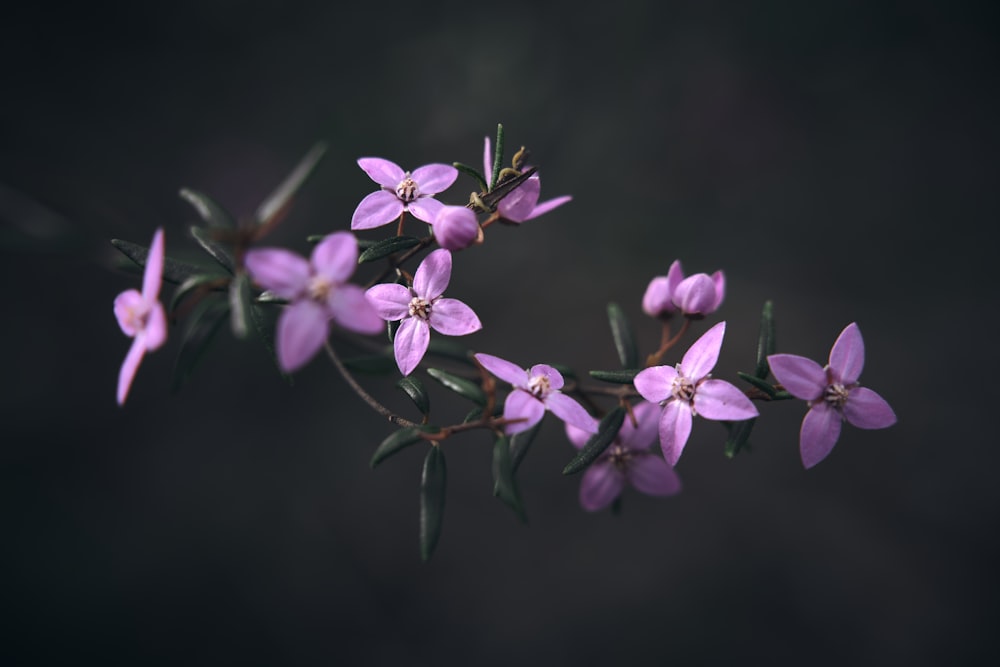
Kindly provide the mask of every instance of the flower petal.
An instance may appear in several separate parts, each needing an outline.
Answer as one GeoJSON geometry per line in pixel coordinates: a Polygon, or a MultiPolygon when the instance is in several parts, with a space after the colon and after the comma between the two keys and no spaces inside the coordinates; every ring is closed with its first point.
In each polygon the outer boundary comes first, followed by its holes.
{"type": "Polygon", "coordinates": [[[140,292],[134,289],[129,289],[118,294],[114,301],[114,312],[119,325],[124,334],[130,337],[135,337],[140,330],[133,325],[140,323],[133,313],[143,312],[147,307],[146,302],[140,292]]]}
{"type": "Polygon", "coordinates": [[[509,435],[530,429],[541,420],[545,412],[545,405],[539,400],[527,392],[516,388],[507,396],[504,407],[504,418],[509,420],[524,419],[524,421],[510,423],[505,426],[505,432],[509,435]]]}
{"type": "Polygon", "coordinates": [[[698,415],[711,420],[717,420],[740,421],[759,416],[759,412],[750,399],[741,391],[737,387],[726,381],[717,379],[710,379],[704,381],[697,386],[693,402],[695,411],[698,415]]]}
{"type": "Polygon", "coordinates": [[[385,159],[373,157],[361,158],[356,162],[373,181],[394,191],[400,182],[405,176],[405,172],[400,166],[393,162],[385,159]]]}
{"type": "Polygon", "coordinates": [[[533,219],[545,214],[572,200],[572,197],[568,195],[563,195],[538,204],[534,207],[529,215],[526,219],[533,219]]]}
{"type": "Polygon", "coordinates": [[[352,216],[351,230],[360,230],[376,228],[387,224],[399,218],[405,208],[403,202],[398,199],[395,194],[384,190],[378,190],[367,195],[358,205],[352,216]]]}
{"type": "Polygon", "coordinates": [[[434,163],[419,167],[412,172],[411,176],[416,182],[421,193],[425,195],[433,195],[444,191],[454,183],[458,176],[458,170],[450,165],[439,163],[434,163]]]}
{"type": "Polygon", "coordinates": [[[484,143],[484,153],[483,157],[484,167],[484,177],[488,185],[492,183],[493,158],[491,148],[491,139],[487,136],[484,143]]]}
{"type": "Polygon", "coordinates": [[[669,268],[667,276],[669,285],[670,292],[673,293],[677,287],[685,278],[680,260],[675,260],[669,268]]]}
{"type": "Polygon", "coordinates": [[[677,400],[672,400],[665,405],[662,411],[659,422],[659,432],[660,442],[664,457],[668,464],[675,466],[682,453],[690,434],[692,426],[692,413],[688,404],[677,400]]]}
{"type": "Polygon", "coordinates": [[[433,197],[421,197],[409,203],[406,207],[409,212],[416,218],[426,223],[431,224],[435,219],[445,205],[433,197]]]}
{"type": "Polygon", "coordinates": [[[167,322],[164,307],[159,301],[154,301],[151,305],[144,330],[144,338],[147,351],[152,351],[158,349],[166,341],[167,335],[167,322]]]}
{"type": "Polygon", "coordinates": [[[322,276],[332,282],[338,284],[345,282],[353,273],[357,266],[357,261],[359,253],[357,238],[349,232],[343,231],[338,231],[327,236],[314,248],[311,257],[311,264],[316,274],[322,276]]]}
{"type": "Polygon", "coordinates": [[[768,356],[768,364],[777,381],[790,393],[795,397],[802,400],[811,401],[818,399],[822,394],[827,385],[827,378],[825,370],[815,361],[798,355],[788,354],[774,354],[768,356]]]}
{"type": "Polygon", "coordinates": [[[505,220],[518,223],[528,219],[537,203],[540,193],[540,180],[536,175],[530,177],[501,200],[497,205],[497,210],[505,220]]]}
{"type": "Polygon", "coordinates": [[[164,234],[162,228],[157,228],[150,247],[144,270],[142,289],[142,295],[147,302],[154,302],[158,297],[161,285],[164,262],[164,234]]]}
{"type": "Polygon", "coordinates": [[[651,453],[641,453],[633,455],[626,470],[626,479],[638,490],[648,495],[657,496],[668,496],[678,494],[681,489],[680,479],[676,471],[659,456],[651,453]]]}
{"type": "Polygon", "coordinates": [[[306,288],[310,275],[309,261],[299,255],[287,250],[276,248],[261,248],[248,251],[245,257],[245,265],[252,279],[260,286],[273,292],[278,296],[287,299],[294,299],[306,288]]]}
{"type": "Polygon", "coordinates": [[[580,504],[586,511],[597,511],[603,509],[611,504],[621,493],[624,488],[625,476],[615,465],[606,460],[594,462],[586,471],[581,480],[579,495],[580,504]]]}
{"type": "Polygon", "coordinates": [[[276,345],[279,364],[285,372],[292,372],[303,366],[317,353],[329,334],[329,318],[326,308],[313,300],[300,300],[286,307],[279,317],[276,333],[276,345]]]}
{"type": "Polygon", "coordinates": [[[478,353],[473,356],[485,369],[501,380],[508,383],[517,388],[526,388],[529,377],[528,372],[524,369],[511,362],[490,354],[482,353],[478,353]]]}
{"type": "Polygon", "coordinates": [[[564,385],[564,379],[560,372],[551,366],[544,364],[536,364],[528,370],[529,377],[543,376],[547,378],[549,383],[550,390],[560,390],[564,385]]]}
{"type": "Polygon", "coordinates": [[[134,339],[120,369],[116,396],[118,405],[123,405],[125,401],[138,368],[146,351],[146,345],[142,335],[138,335],[134,339]]]}
{"type": "Polygon", "coordinates": [[[713,305],[718,301],[715,284],[711,277],[703,273],[698,273],[684,279],[673,292],[673,302],[684,314],[708,314],[714,311],[713,305]]]}
{"type": "Polygon", "coordinates": [[[648,450],[656,439],[658,428],[658,420],[661,409],[659,405],[645,401],[641,401],[632,407],[632,412],[636,420],[637,426],[633,427],[631,417],[626,417],[619,433],[618,440],[622,445],[633,451],[643,451],[648,450]]]}
{"type": "Polygon", "coordinates": [[[864,429],[876,429],[885,428],[896,423],[897,419],[895,413],[886,401],[874,391],[864,387],[858,387],[850,390],[846,403],[843,408],[844,415],[848,422],[856,427],[864,429]]]}
{"type": "Polygon", "coordinates": [[[472,309],[463,302],[456,299],[441,298],[433,303],[428,321],[429,325],[442,334],[453,336],[466,335],[481,329],[482,325],[478,317],[472,309]]]}
{"type": "Polygon", "coordinates": [[[426,322],[418,318],[408,316],[400,325],[394,337],[394,352],[398,367],[403,376],[407,376],[417,367],[425,354],[429,344],[430,331],[426,322]]]}
{"type": "Polygon", "coordinates": [[[671,396],[672,384],[678,373],[674,367],[664,365],[647,368],[639,372],[633,380],[634,385],[639,394],[648,401],[658,403],[667,399],[671,396]]]}
{"type": "Polygon", "coordinates": [[[826,402],[820,402],[811,407],[803,419],[800,431],[800,455],[805,468],[811,468],[828,456],[835,445],[841,431],[842,416],[839,411],[831,407],[826,402]]]}
{"type": "Polygon", "coordinates": [[[726,286],[724,274],[720,269],[711,275],[714,285],[716,294],[716,298],[711,308],[711,313],[718,309],[725,297],[725,286],[726,286]]]}
{"type": "Polygon", "coordinates": [[[442,295],[449,284],[452,267],[452,257],[451,252],[445,249],[440,249],[430,252],[418,267],[414,275],[413,284],[413,291],[419,296],[427,300],[432,301],[442,295]]]}
{"type": "Polygon", "coordinates": [[[856,383],[864,366],[865,350],[863,340],[858,327],[855,323],[850,323],[841,333],[831,349],[829,360],[829,366],[833,381],[848,385],[856,383]]]}
{"type": "Polygon", "coordinates": [[[364,334],[376,334],[385,330],[385,324],[382,318],[368,299],[365,290],[359,286],[351,284],[343,284],[332,290],[327,303],[329,314],[338,325],[345,329],[364,334]]]}
{"type": "Polygon", "coordinates": [[[597,433],[598,422],[574,399],[558,391],[553,391],[545,398],[544,403],[547,408],[560,419],[590,433],[597,433]]]}
{"type": "Polygon", "coordinates": [[[658,317],[665,314],[672,313],[677,309],[672,300],[672,293],[667,276],[659,276],[653,278],[647,287],[642,300],[642,308],[645,313],[652,317],[658,317]]]}
{"type": "Polygon", "coordinates": [[[453,251],[462,250],[472,245],[479,237],[481,230],[475,213],[469,208],[462,206],[445,206],[441,205],[434,217],[432,224],[435,238],[443,248],[453,251]]]}
{"type": "Polygon", "coordinates": [[[706,376],[716,365],[723,340],[726,322],[722,321],[716,324],[692,344],[684,356],[681,363],[681,372],[689,379],[696,382],[706,376]]]}
{"type": "Polygon", "coordinates": [[[381,318],[388,321],[396,321],[409,316],[409,306],[413,297],[409,289],[396,283],[382,283],[373,286],[366,291],[366,298],[381,318]]]}
{"type": "MultiPolygon", "coordinates": [[[[582,429],[568,422],[564,422],[564,427],[566,435],[572,445],[577,449],[581,449],[589,440],[595,431],[587,430],[582,429]]],[[[594,418],[595,430],[599,421],[594,418]]]]}

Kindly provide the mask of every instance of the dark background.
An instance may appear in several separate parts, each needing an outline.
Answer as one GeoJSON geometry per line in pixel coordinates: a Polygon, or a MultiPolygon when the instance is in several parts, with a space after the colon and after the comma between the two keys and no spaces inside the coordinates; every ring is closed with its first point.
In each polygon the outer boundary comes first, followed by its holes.
{"type": "MultiPolygon", "coordinates": [[[[994,650],[1000,496],[995,428],[996,310],[992,231],[997,219],[997,15],[992,3],[949,2],[557,3],[273,3],[39,4],[4,16],[0,45],[0,211],[5,295],[0,504],[4,523],[2,656],[8,664],[667,664],[967,664],[989,662],[994,650]],[[493,228],[486,245],[458,254],[450,294],[474,305],[486,328],[462,342],[527,365],[547,360],[585,369],[614,367],[615,356],[603,311],[610,300],[623,304],[648,351],[659,334],[638,307],[647,282],[679,257],[689,272],[726,270],[728,332],[717,376],[751,369],[759,307],[774,299],[780,349],[823,361],[841,328],[857,320],[869,351],[863,381],[892,403],[900,422],[886,432],[846,428],[830,458],[805,472],[796,452],[801,402],[763,405],[752,453],[727,460],[719,425],[700,420],[678,469],[686,490],[666,501],[627,492],[622,515],[584,513],[577,505],[578,478],[559,474],[573,452],[551,417],[520,473],[527,527],[491,495],[489,438],[478,433],[448,444],[449,500],[441,543],[431,563],[419,563],[417,500],[422,451],[407,451],[372,472],[367,460],[390,428],[358,400],[321,358],[284,384],[257,341],[238,342],[227,332],[180,394],[168,391],[179,335],[145,360],[124,410],[114,404],[116,373],[128,346],[112,315],[112,298],[138,281],[117,269],[116,237],[144,244],[161,225],[172,256],[196,252],[186,231],[195,214],[176,194],[185,185],[211,194],[239,215],[248,215],[315,141],[329,141],[330,152],[271,241],[307,253],[306,235],[347,228],[353,207],[373,186],[354,161],[363,154],[387,157],[407,168],[434,161],[480,163],[482,140],[500,121],[511,145],[527,144],[543,169],[543,198],[572,193],[573,203],[519,228],[493,228]]],[[[409,410],[390,378],[363,381],[395,410],[409,410]]],[[[444,421],[466,410],[429,383],[444,421]]],[[[461,204],[473,184],[463,177],[443,199],[461,204]]]]}

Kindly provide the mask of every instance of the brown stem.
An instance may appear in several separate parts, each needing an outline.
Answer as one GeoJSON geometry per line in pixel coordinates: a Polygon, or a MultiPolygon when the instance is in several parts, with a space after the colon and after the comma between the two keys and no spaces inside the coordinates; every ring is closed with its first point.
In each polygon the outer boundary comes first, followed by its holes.
{"type": "Polygon", "coordinates": [[[386,417],[389,422],[406,427],[416,427],[420,425],[397,415],[383,405],[368,393],[355,379],[343,364],[333,348],[327,339],[325,346],[328,355],[333,363],[344,379],[359,397],[377,412],[386,417]]]}

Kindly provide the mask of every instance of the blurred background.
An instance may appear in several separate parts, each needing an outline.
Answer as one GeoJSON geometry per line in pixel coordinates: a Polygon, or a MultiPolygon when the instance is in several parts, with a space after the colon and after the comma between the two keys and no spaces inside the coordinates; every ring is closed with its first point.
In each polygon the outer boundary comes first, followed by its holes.
{"type": "MultiPolygon", "coordinates": [[[[334,3],[181,2],[36,4],[5,11],[0,114],[0,267],[5,287],[0,504],[4,527],[2,656],[6,664],[358,664],[368,665],[619,664],[976,664],[995,654],[1000,453],[992,420],[998,364],[991,227],[998,221],[997,9],[993,3],[952,2],[554,3],[334,3]],[[187,230],[197,216],[176,194],[182,186],[204,191],[246,217],[317,140],[331,148],[270,242],[308,253],[307,235],[347,228],[354,207],[373,185],[354,160],[371,154],[411,168],[430,162],[481,162],[483,138],[504,123],[509,146],[527,145],[542,171],[542,199],[572,193],[573,202],[519,228],[493,227],[485,245],[457,254],[450,295],[474,305],[486,328],[461,342],[523,364],[558,362],[584,371],[617,363],[604,307],[621,303],[647,352],[658,342],[658,328],[639,309],[644,288],[678,258],[688,272],[725,270],[730,288],[717,318],[729,322],[717,377],[752,369],[759,308],[773,299],[779,349],[823,361],[843,326],[858,321],[868,349],[863,381],[892,403],[900,422],[885,432],[846,427],[831,457],[807,472],[798,459],[799,401],[763,405],[751,453],[725,458],[722,427],[700,420],[678,468],[685,491],[667,500],[626,492],[621,515],[584,513],[577,503],[579,477],[560,474],[574,451],[550,417],[519,473],[527,526],[492,496],[490,439],[480,433],[448,443],[449,488],[443,535],[433,560],[421,565],[417,539],[421,450],[407,450],[372,472],[367,461],[390,428],[319,358],[286,384],[257,340],[239,341],[224,330],[188,385],[169,391],[179,334],[145,360],[124,410],[113,402],[118,368],[129,345],[111,314],[113,298],[139,281],[121,270],[112,237],[147,245],[156,226],[165,228],[168,254],[181,258],[198,254],[187,230]]],[[[413,411],[390,377],[361,380],[398,412],[413,411]]],[[[467,408],[428,380],[441,420],[460,418],[467,408]]],[[[442,199],[463,204],[474,184],[463,176],[442,199]]]]}

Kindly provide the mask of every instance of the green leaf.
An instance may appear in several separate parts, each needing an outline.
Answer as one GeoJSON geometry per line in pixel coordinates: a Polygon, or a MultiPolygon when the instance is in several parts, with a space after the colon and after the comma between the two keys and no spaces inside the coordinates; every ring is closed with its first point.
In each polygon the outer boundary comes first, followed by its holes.
{"type": "MultiPolygon", "coordinates": [[[[476,407],[466,414],[465,418],[463,419],[463,423],[468,423],[477,421],[481,419],[485,408],[483,407],[476,407]]],[[[503,406],[501,402],[500,404],[495,405],[492,416],[497,418],[503,414],[503,406]]]]}
{"type": "Polygon", "coordinates": [[[474,368],[476,365],[471,352],[465,347],[457,343],[437,337],[433,337],[430,342],[427,349],[427,354],[442,357],[461,362],[474,368]]]}
{"type": "Polygon", "coordinates": [[[774,398],[777,394],[777,390],[768,382],[753,375],[742,372],[737,372],[738,376],[750,384],[764,392],[771,398],[774,398]]]}
{"type": "Polygon", "coordinates": [[[510,446],[513,469],[516,472],[540,429],[544,419],[529,429],[517,433],[510,437],[511,442],[510,446]]]}
{"type": "Polygon", "coordinates": [[[408,236],[394,236],[379,241],[360,253],[358,260],[358,264],[377,260],[393,254],[400,251],[415,247],[422,242],[419,238],[408,236]]]}
{"type": "Polygon", "coordinates": [[[293,170],[268,198],[263,201],[257,209],[255,216],[257,223],[261,225],[268,223],[287,207],[296,193],[312,173],[317,165],[324,155],[327,149],[326,143],[320,142],[313,146],[293,170]]]}
{"type": "Polygon", "coordinates": [[[638,366],[638,356],[637,345],[632,327],[624,312],[618,304],[612,302],[607,305],[607,313],[616,349],[623,368],[630,369],[638,366]]]}
{"type": "Polygon", "coordinates": [[[220,244],[213,239],[210,231],[204,228],[197,226],[192,226],[190,230],[193,237],[209,255],[231,274],[235,274],[235,262],[231,254],[220,244]]]}
{"type": "Polygon", "coordinates": [[[230,323],[234,336],[239,339],[245,339],[250,327],[250,312],[252,305],[250,294],[250,280],[249,275],[246,271],[240,270],[231,282],[229,291],[230,311],[230,323]]]}
{"type": "Polygon", "coordinates": [[[281,376],[291,385],[293,382],[293,377],[281,368],[277,355],[273,332],[275,328],[275,319],[270,312],[276,309],[266,310],[255,304],[250,307],[251,320],[255,331],[267,350],[281,376]]]}
{"type": "Polygon", "coordinates": [[[372,469],[376,468],[383,460],[416,443],[425,440],[423,434],[433,431],[429,428],[413,427],[405,427],[394,432],[383,440],[374,453],[370,463],[372,469]]]}
{"type": "Polygon", "coordinates": [[[732,458],[744,448],[749,449],[748,441],[755,422],[756,418],[737,422],[722,422],[729,432],[725,447],[725,454],[728,458],[732,458]]]}
{"type": "Polygon", "coordinates": [[[514,471],[511,453],[511,444],[506,436],[502,435],[495,440],[493,451],[492,468],[494,483],[494,495],[511,508],[524,523],[528,520],[526,516],[514,476],[514,471]]]}
{"type": "Polygon", "coordinates": [[[498,124],[497,129],[496,141],[494,149],[494,159],[489,189],[491,193],[496,187],[499,174],[503,164],[504,140],[504,132],[502,124],[498,124]]]}
{"type": "MultiPolygon", "coordinates": [[[[164,263],[163,280],[175,284],[181,284],[191,276],[207,273],[205,267],[175,260],[165,256],[164,263]]],[[[149,251],[148,246],[142,246],[126,241],[112,238],[111,243],[127,257],[140,267],[144,268],[149,251]]]]}
{"type": "Polygon", "coordinates": [[[537,171],[537,167],[532,167],[527,170],[514,177],[509,178],[493,188],[490,192],[480,197],[481,202],[487,206],[492,212],[500,201],[533,175],[537,171]]]}
{"type": "Polygon", "coordinates": [[[183,333],[181,346],[174,366],[171,392],[177,392],[191,375],[210,344],[226,319],[229,311],[229,302],[225,299],[207,299],[199,303],[189,316],[183,333]]]}
{"type": "Polygon", "coordinates": [[[565,467],[562,471],[564,475],[572,474],[582,470],[599,457],[614,440],[622,426],[627,410],[621,406],[617,406],[604,417],[600,422],[597,433],[593,435],[578,453],[565,467]]]}
{"type": "Polygon", "coordinates": [[[216,228],[231,229],[236,227],[236,220],[228,211],[208,195],[189,188],[182,188],[179,193],[180,197],[190,203],[196,210],[201,218],[208,226],[216,228]]]}
{"type": "Polygon", "coordinates": [[[431,557],[437,544],[441,531],[445,501],[447,474],[444,456],[439,446],[433,446],[429,450],[425,459],[422,472],[420,500],[420,523],[419,536],[421,557],[423,562],[427,562],[431,557]]]}
{"type": "Polygon", "coordinates": [[[478,384],[464,378],[459,377],[442,370],[434,368],[428,368],[427,373],[445,387],[481,406],[485,406],[487,402],[486,394],[478,384]]]}
{"type": "Polygon", "coordinates": [[[488,191],[489,185],[486,181],[482,173],[470,166],[460,162],[454,162],[453,165],[457,170],[470,176],[476,180],[482,192],[488,191]]]}
{"type": "Polygon", "coordinates": [[[612,371],[590,370],[589,374],[592,378],[606,382],[622,384],[631,384],[636,376],[642,369],[626,369],[628,370],[612,371]]]}
{"type": "Polygon", "coordinates": [[[430,400],[422,382],[418,378],[411,376],[406,376],[397,381],[396,385],[406,393],[413,402],[422,415],[428,416],[430,411],[430,400]]]}
{"type": "Polygon", "coordinates": [[[197,274],[189,277],[180,284],[173,293],[168,310],[170,312],[174,312],[183,301],[193,292],[203,287],[210,291],[222,291],[222,285],[214,286],[213,283],[219,283],[222,277],[218,274],[197,274]]]}
{"type": "Polygon", "coordinates": [[[767,377],[770,371],[767,356],[775,353],[775,335],[773,315],[773,303],[769,300],[764,303],[762,311],[760,325],[756,356],[756,366],[754,374],[757,378],[764,379],[767,377]]]}

